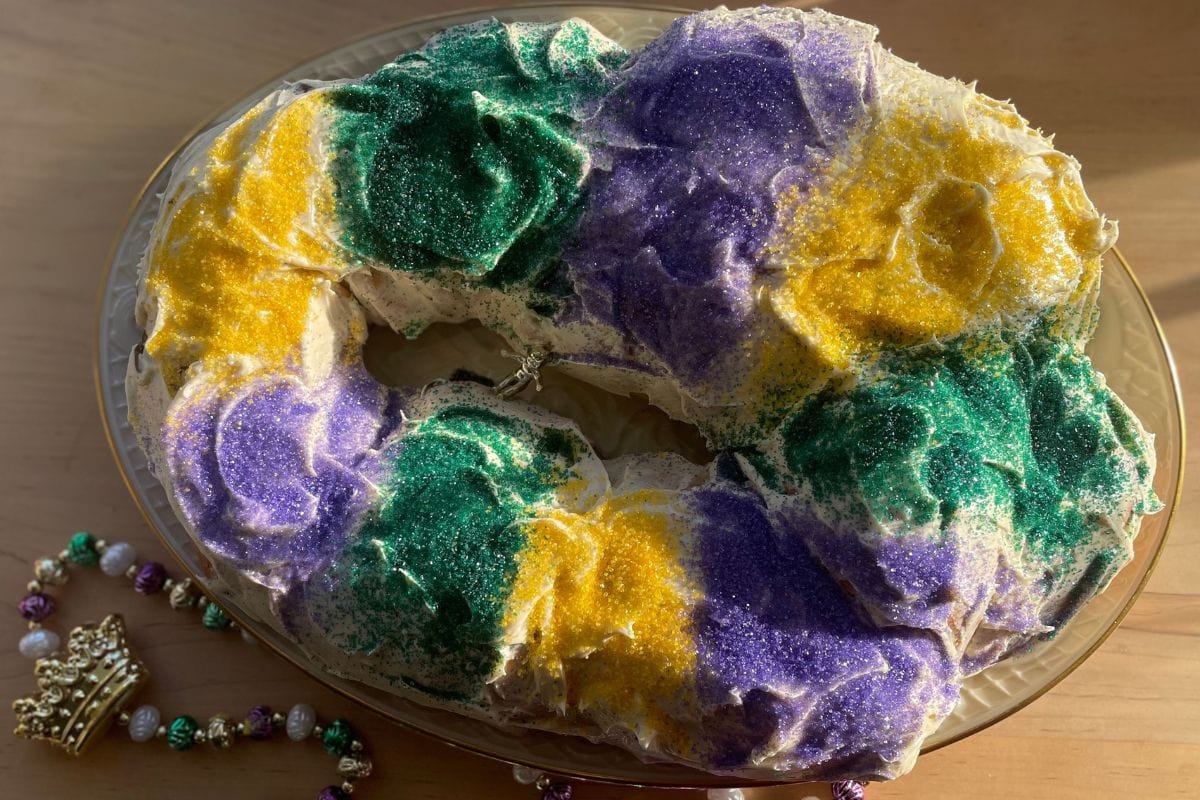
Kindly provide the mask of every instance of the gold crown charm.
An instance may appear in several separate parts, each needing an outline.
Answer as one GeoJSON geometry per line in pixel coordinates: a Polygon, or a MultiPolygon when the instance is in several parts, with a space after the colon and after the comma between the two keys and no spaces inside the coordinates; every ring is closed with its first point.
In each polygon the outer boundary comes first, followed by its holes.
{"type": "Polygon", "coordinates": [[[145,667],[132,653],[126,641],[124,625],[120,615],[106,616],[101,623],[78,626],[70,632],[65,660],[50,656],[37,660],[35,668],[40,694],[19,699],[12,704],[18,720],[15,735],[27,738],[47,740],[74,755],[80,754],[107,729],[113,718],[150,675],[145,667]]]}

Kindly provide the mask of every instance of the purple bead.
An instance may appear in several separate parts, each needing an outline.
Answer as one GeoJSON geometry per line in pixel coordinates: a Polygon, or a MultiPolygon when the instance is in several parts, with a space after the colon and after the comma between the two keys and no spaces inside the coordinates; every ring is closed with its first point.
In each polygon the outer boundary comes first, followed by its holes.
{"type": "Polygon", "coordinates": [[[159,562],[150,561],[142,565],[137,574],[134,581],[134,590],[143,595],[152,595],[161,591],[167,578],[166,568],[159,562]]]}
{"type": "Polygon", "coordinates": [[[543,791],[542,800],[571,800],[573,792],[572,785],[564,783],[555,783],[550,785],[543,791]]]}
{"type": "Polygon", "coordinates": [[[339,786],[331,785],[320,790],[317,796],[317,800],[348,800],[348,796],[339,786]]]}
{"type": "Polygon", "coordinates": [[[56,609],[56,602],[52,596],[41,593],[33,593],[22,599],[18,606],[20,615],[26,620],[34,622],[41,622],[53,614],[56,609]]]}
{"type": "Polygon", "coordinates": [[[853,780],[846,780],[831,783],[831,795],[834,800],[864,800],[865,794],[865,788],[863,783],[853,780]]]}
{"type": "Polygon", "coordinates": [[[246,719],[249,737],[256,740],[268,739],[272,734],[275,727],[272,717],[272,710],[266,705],[257,705],[248,712],[246,719]]]}

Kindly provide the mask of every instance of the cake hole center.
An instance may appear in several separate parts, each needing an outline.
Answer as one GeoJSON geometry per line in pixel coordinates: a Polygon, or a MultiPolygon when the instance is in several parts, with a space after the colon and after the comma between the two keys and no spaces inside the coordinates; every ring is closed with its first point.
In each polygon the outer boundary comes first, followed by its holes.
{"type": "MultiPolygon", "coordinates": [[[[699,430],[693,425],[672,418],[641,395],[622,396],[565,374],[550,363],[539,369],[543,390],[537,393],[531,385],[510,402],[527,402],[574,421],[600,457],[605,460],[631,454],[668,451],[677,453],[695,464],[706,464],[714,458],[699,430]]],[[[461,324],[436,323],[411,339],[384,326],[372,326],[364,350],[364,362],[369,372],[385,386],[422,386],[437,380],[474,380],[494,386],[520,366],[516,360],[501,354],[512,349],[504,340],[475,321],[461,324]]]]}

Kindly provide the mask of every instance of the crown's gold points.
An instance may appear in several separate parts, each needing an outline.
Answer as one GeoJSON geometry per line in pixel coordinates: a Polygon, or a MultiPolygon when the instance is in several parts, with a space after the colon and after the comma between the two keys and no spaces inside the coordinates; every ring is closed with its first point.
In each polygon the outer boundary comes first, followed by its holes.
{"type": "Polygon", "coordinates": [[[125,628],[120,615],[108,615],[99,625],[89,624],[71,630],[65,657],[48,656],[37,661],[35,668],[40,694],[19,699],[12,704],[17,716],[16,736],[47,740],[76,756],[107,730],[112,720],[149,676],[145,666],[132,654],[125,637],[125,628]]]}

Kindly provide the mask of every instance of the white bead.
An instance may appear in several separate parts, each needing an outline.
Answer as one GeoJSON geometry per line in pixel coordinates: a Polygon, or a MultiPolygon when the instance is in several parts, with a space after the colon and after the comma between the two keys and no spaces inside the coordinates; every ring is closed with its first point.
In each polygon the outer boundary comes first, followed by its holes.
{"type": "Polygon", "coordinates": [[[146,704],[139,707],[132,713],[128,726],[130,738],[135,742],[145,742],[154,738],[161,719],[159,710],[155,706],[146,704]]]}
{"type": "Polygon", "coordinates": [[[61,643],[59,635],[53,631],[45,628],[36,628],[25,634],[19,641],[18,648],[21,655],[33,659],[43,658],[57,651],[61,643]]]}
{"type": "Polygon", "coordinates": [[[723,788],[719,789],[710,789],[706,792],[707,800],[744,800],[744,795],[741,789],[737,788],[723,788]]]}
{"type": "Polygon", "coordinates": [[[308,737],[312,732],[316,724],[316,713],[312,707],[306,704],[301,703],[293,706],[288,713],[286,721],[287,736],[294,741],[300,741],[308,737]]]}
{"type": "Polygon", "coordinates": [[[101,556],[99,564],[104,574],[114,578],[122,575],[135,563],[137,555],[135,548],[129,544],[122,541],[108,546],[101,556]]]}
{"type": "Polygon", "coordinates": [[[517,764],[513,766],[513,778],[518,784],[525,785],[532,785],[543,775],[543,771],[524,765],[517,764]]]}

